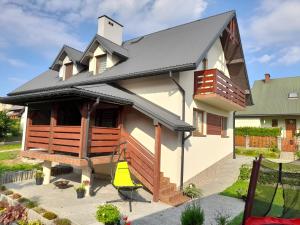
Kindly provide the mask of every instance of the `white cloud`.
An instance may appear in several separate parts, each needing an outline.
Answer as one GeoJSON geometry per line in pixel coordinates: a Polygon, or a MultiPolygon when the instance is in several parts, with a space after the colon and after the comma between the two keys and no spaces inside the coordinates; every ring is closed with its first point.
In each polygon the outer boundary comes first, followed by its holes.
{"type": "Polygon", "coordinates": [[[271,60],[275,60],[276,55],[276,65],[290,65],[299,62],[300,30],[300,23],[298,19],[300,8],[300,0],[262,0],[257,8],[254,12],[253,17],[248,20],[248,26],[243,31],[244,36],[247,38],[248,46],[251,46],[249,53],[257,55],[259,54],[263,56],[258,57],[256,56],[258,62],[267,63],[271,60]],[[264,53],[268,51],[268,54],[264,53]],[[250,50],[254,49],[254,51],[250,50]]]}
{"type": "Polygon", "coordinates": [[[3,53],[0,53],[0,61],[7,63],[11,66],[16,67],[25,67],[29,65],[25,62],[21,60],[15,58],[11,58],[7,56],[3,53]]]}
{"type": "Polygon", "coordinates": [[[290,65],[292,64],[299,63],[300,61],[300,46],[291,46],[293,47],[288,47],[283,49],[281,52],[281,57],[279,58],[278,59],[279,64],[280,62],[286,65],[290,65]]]}

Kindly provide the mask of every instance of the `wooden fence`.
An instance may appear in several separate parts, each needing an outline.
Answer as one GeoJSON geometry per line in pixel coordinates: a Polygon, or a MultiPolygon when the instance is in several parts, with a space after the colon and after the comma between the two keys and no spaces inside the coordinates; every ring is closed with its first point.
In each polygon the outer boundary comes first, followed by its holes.
{"type": "Polygon", "coordinates": [[[238,146],[247,148],[251,147],[256,148],[267,148],[278,147],[278,142],[277,137],[265,136],[237,136],[239,135],[235,136],[235,146],[238,146]]]}

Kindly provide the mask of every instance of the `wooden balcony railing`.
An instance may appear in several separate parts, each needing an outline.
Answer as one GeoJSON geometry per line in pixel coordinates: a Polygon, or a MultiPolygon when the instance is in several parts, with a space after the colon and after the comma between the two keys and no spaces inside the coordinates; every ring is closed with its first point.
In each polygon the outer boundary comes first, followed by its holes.
{"type": "Polygon", "coordinates": [[[246,100],[245,93],[238,85],[234,84],[230,78],[226,76],[220,71],[217,69],[209,69],[211,70],[195,71],[194,76],[194,98],[201,100],[201,97],[213,94],[226,99],[233,103],[238,105],[240,107],[244,108],[246,105],[246,100]]]}

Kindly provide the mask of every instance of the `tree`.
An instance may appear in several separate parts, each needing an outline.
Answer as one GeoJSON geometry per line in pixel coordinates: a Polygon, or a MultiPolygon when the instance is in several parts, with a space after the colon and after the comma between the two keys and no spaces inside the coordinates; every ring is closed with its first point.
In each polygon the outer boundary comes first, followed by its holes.
{"type": "Polygon", "coordinates": [[[7,115],[5,111],[1,111],[0,114],[0,138],[2,138],[6,137],[11,128],[13,124],[12,118],[11,120],[7,115]]]}

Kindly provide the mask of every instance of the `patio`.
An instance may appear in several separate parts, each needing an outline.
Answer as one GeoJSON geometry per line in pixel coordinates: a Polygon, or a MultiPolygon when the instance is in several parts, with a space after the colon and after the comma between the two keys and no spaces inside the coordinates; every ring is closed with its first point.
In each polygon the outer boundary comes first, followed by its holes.
{"type": "MultiPolygon", "coordinates": [[[[29,198],[38,202],[41,207],[56,213],[61,217],[67,218],[77,225],[92,225],[101,224],[95,220],[95,213],[98,205],[105,203],[106,201],[120,199],[118,193],[110,183],[106,180],[95,179],[96,193],[93,197],[88,196],[83,199],[76,199],[76,193],[73,187],[66,189],[59,189],[52,183],[48,184],[48,185],[36,186],[33,180],[24,182],[7,184],[7,187],[15,192],[19,193],[25,197],[29,198]]],[[[124,215],[128,215],[134,225],[140,225],[144,224],[151,225],[161,224],[168,225],[180,225],[180,216],[181,212],[185,207],[185,205],[175,208],[160,202],[143,203],[141,202],[133,202],[133,211],[129,213],[129,206],[128,202],[120,202],[114,203],[124,215]]],[[[209,225],[214,224],[214,218],[217,212],[219,212],[230,215],[233,217],[237,215],[242,211],[244,203],[240,200],[218,195],[210,195],[200,200],[200,203],[205,213],[205,224],[209,225]]],[[[71,180],[70,185],[78,186],[80,182],[80,176],[74,173],[72,174],[65,175],[58,178],[53,178],[51,182],[63,179],[71,180]]],[[[149,200],[152,200],[152,195],[144,190],[139,190],[137,198],[141,198],[149,200]]]]}

